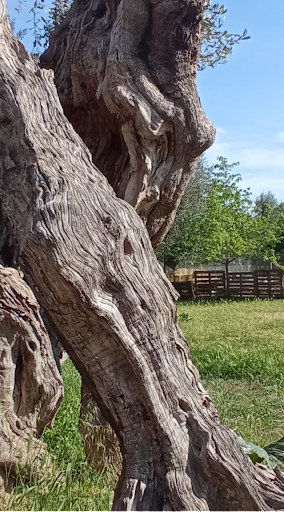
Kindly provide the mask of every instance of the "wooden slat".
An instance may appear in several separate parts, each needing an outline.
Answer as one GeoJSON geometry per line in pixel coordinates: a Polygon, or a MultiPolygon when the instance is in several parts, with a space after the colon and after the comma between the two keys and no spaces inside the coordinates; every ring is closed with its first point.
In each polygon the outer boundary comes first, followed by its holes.
{"type": "Polygon", "coordinates": [[[225,296],[225,271],[196,271],[194,276],[195,282],[195,292],[197,297],[200,298],[205,297],[203,298],[213,297],[211,298],[221,297],[225,296]]]}
{"type": "MultiPolygon", "coordinates": [[[[229,273],[229,297],[240,299],[257,297],[264,298],[284,298],[283,285],[283,271],[257,271],[255,272],[233,272],[229,273]]],[[[186,281],[172,282],[181,295],[181,299],[191,296],[195,293],[197,298],[224,298],[227,296],[226,289],[226,280],[224,271],[195,271],[194,276],[194,291],[192,289],[193,283],[186,281]]]]}

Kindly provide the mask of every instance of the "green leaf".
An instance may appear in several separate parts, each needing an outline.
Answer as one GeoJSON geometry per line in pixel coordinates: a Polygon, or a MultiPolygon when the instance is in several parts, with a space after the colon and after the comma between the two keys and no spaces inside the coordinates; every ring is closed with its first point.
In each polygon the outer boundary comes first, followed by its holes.
{"type": "Polygon", "coordinates": [[[274,458],[282,465],[284,465],[284,437],[282,438],[276,442],[271,444],[264,448],[264,450],[268,453],[270,458],[274,458]]]}
{"type": "Polygon", "coordinates": [[[256,445],[253,443],[245,441],[237,432],[237,435],[245,453],[249,455],[249,456],[254,463],[265,463],[269,469],[274,469],[277,465],[276,461],[272,458],[270,456],[266,450],[266,449],[260,447],[260,446],[256,445]]]}

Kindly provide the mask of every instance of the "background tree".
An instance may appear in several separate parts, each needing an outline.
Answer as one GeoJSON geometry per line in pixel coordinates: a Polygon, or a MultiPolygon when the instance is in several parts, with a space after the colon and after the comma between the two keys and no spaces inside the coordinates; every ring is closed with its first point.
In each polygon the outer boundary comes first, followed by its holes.
{"type": "Polygon", "coordinates": [[[193,173],[180,203],[175,220],[169,232],[162,243],[158,246],[155,252],[159,260],[163,262],[164,268],[167,266],[174,269],[179,260],[195,261],[194,252],[195,252],[191,242],[194,243],[196,232],[199,228],[199,224],[202,217],[205,214],[208,192],[211,185],[211,175],[212,169],[208,164],[203,155],[199,160],[197,165],[193,173]]]}
{"type": "Polygon", "coordinates": [[[270,191],[266,192],[264,191],[255,199],[255,206],[254,210],[257,215],[267,217],[268,214],[272,224],[276,223],[278,225],[281,232],[281,237],[275,242],[274,249],[277,261],[279,265],[283,266],[284,262],[284,222],[283,218],[284,210],[284,203],[282,202],[279,203],[277,199],[274,194],[270,191]]]}
{"type": "Polygon", "coordinates": [[[271,215],[272,215],[277,218],[280,217],[280,223],[282,232],[282,236],[281,240],[276,243],[275,250],[276,255],[278,264],[282,266],[283,268],[284,264],[284,222],[283,218],[284,212],[284,202],[281,201],[272,211],[271,215]]]}
{"type": "Polygon", "coordinates": [[[272,230],[266,235],[270,223],[259,222],[258,218],[252,214],[252,201],[249,189],[240,189],[238,185],[241,180],[240,174],[231,174],[232,169],[239,163],[228,164],[227,159],[218,157],[219,163],[215,165],[212,179],[212,183],[208,193],[205,215],[201,219],[199,227],[199,233],[195,241],[198,256],[201,262],[219,261],[225,265],[227,278],[228,278],[229,264],[239,257],[267,256],[265,251],[267,246],[271,244],[272,230]]]}
{"type": "Polygon", "coordinates": [[[270,209],[275,209],[278,205],[278,201],[274,194],[270,191],[267,192],[263,191],[255,200],[255,213],[258,215],[263,215],[268,207],[272,208],[270,209]]]}
{"type": "MultiPolygon", "coordinates": [[[[207,171],[208,180],[202,194],[198,196],[197,210],[192,214],[189,202],[182,203],[173,226],[162,245],[159,256],[165,255],[166,260],[177,262],[178,259],[185,259],[192,264],[197,264],[218,261],[225,265],[228,281],[229,264],[239,257],[253,258],[260,257],[277,265],[276,248],[283,238],[284,217],[280,209],[272,208],[267,202],[263,203],[259,202],[254,207],[249,189],[245,190],[239,188],[240,175],[230,173],[238,163],[229,164],[225,158],[219,156],[217,165],[207,171]],[[262,215],[259,215],[260,205],[263,205],[262,215]]],[[[271,194],[267,197],[275,204],[275,200],[271,194]]]]}

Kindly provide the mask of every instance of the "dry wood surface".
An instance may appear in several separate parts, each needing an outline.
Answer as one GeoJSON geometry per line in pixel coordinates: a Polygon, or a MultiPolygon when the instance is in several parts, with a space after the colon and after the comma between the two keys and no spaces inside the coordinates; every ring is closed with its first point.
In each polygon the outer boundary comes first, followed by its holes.
{"type": "Polygon", "coordinates": [[[30,289],[20,276],[17,270],[9,268],[5,268],[0,265],[0,495],[3,490],[10,490],[16,475],[16,465],[24,468],[27,463],[39,468],[46,451],[46,445],[39,439],[46,427],[51,427],[55,416],[63,397],[63,383],[53,357],[50,341],[39,312],[39,306],[30,289]]]}
{"type": "Polygon", "coordinates": [[[198,158],[214,141],[215,130],[202,109],[196,87],[197,64],[200,52],[200,24],[204,0],[87,0],[83,2],[75,0],[65,20],[51,36],[49,48],[41,58],[41,66],[54,69],[57,89],[65,114],[91,151],[93,161],[105,175],[118,196],[131,204],[136,209],[146,226],[154,247],[164,238],[173,221],[176,210],[198,158]]]}

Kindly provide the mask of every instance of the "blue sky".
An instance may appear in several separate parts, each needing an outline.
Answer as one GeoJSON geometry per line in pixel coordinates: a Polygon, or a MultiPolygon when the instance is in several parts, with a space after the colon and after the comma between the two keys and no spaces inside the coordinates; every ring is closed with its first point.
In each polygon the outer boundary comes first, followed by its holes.
{"type": "Polygon", "coordinates": [[[250,39],[235,46],[232,55],[226,64],[200,72],[198,79],[198,90],[204,110],[217,129],[216,141],[206,154],[209,163],[214,163],[218,155],[226,156],[230,163],[239,161],[240,165],[234,170],[242,175],[242,188],[250,187],[254,197],[263,191],[271,190],[279,200],[284,199],[284,54],[284,32],[283,28],[284,0],[271,0],[268,4],[267,0],[223,0],[228,10],[224,27],[231,33],[241,33],[245,27],[249,30],[250,39]]]}
{"type": "MultiPolygon", "coordinates": [[[[247,27],[251,39],[236,45],[228,62],[213,69],[209,68],[199,73],[198,80],[198,90],[204,110],[217,129],[216,141],[206,154],[209,163],[215,163],[218,155],[226,157],[230,163],[240,161],[240,166],[234,170],[242,175],[242,188],[250,187],[254,197],[263,191],[271,190],[279,200],[284,199],[284,57],[284,32],[283,28],[284,10],[284,0],[244,0],[222,0],[228,10],[224,28],[233,33],[241,33],[247,27]]],[[[11,16],[16,18],[16,29],[25,26],[26,21],[32,18],[27,7],[18,17],[15,10],[20,0],[8,0],[8,8],[11,16]]],[[[30,51],[33,37],[31,31],[24,42],[30,51]]],[[[45,0],[46,9],[51,5],[51,0],[45,0]]],[[[27,5],[32,5],[31,0],[27,0],[27,5]]]]}

